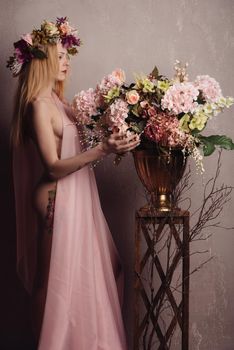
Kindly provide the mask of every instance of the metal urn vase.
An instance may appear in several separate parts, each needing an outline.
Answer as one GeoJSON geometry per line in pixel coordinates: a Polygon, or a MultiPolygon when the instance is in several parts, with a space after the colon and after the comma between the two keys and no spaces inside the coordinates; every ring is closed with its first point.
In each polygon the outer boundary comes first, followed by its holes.
{"type": "Polygon", "coordinates": [[[186,158],[181,149],[173,149],[164,152],[157,148],[153,148],[149,149],[136,149],[132,152],[134,159],[136,171],[142,183],[150,194],[150,204],[144,208],[147,209],[152,208],[159,211],[169,211],[176,209],[173,196],[173,192],[181,179],[185,170],[186,164],[186,158]]]}

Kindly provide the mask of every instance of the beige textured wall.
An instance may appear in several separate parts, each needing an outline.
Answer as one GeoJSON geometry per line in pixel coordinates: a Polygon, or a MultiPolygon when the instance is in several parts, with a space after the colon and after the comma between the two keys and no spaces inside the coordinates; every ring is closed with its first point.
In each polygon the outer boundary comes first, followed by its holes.
{"type": "MultiPolygon", "coordinates": [[[[209,74],[220,82],[224,94],[234,96],[233,75],[234,41],[234,0],[141,0],[66,0],[42,0],[38,1],[28,0],[1,0],[0,29],[1,44],[0,64],[1,74],[0,84],[1,98],[1,144],[2,158],[9,166],[9,154],[7,150],[7,139],[9,123],[12,110],[12,99],[15,83],[4,67],[6,59],[12,51],[12,44],[20,34],[30,31],[33,25],[38,26],[43,19],[53,19],[57,16],[68,15],[71,23],[78,26],[84,43],[79,55],[72,63],[72,74],[66,96],[71,99],[78,90],[93,86],[106,74],[118,66],[125,70],[129,81],[133,78],[131,72],[149,72],[156,63],[162,73],[169,76],[173,75],[173,64],[176,59],[189,62],[189,74],[192,80],[197,74],[209,74]]],[[[218,229],[208,241],[200,242],[196,248],[200,250],[207,249],[216,257],[210,264],[191,277],[190,340],[192,350],[234,350],[234,305],[233,301],[234,289],[234,261],[233,257],[234,239],[234,231],[218,229]]],[[[142,187],[136,176],[131,156],[127,156],[117,168],[113,166],[111,157],[98,165],[96,172],[103,208],[125,267],[126,277],[126,286],[124,314],[130,347],[132,340],[133,305],[134,212],[144,201],[142,187]]],[[[209,126],[209,132],[227,133],[234,138],[233,119],[233,108],[214,119],[209,126]]],[[[222,158],[222,169],[221,180],[227,184],[234,185],[233,173],[234,153],[225,152],[222,158]]],[[[191,192],[194,209],[201,200],[202,188],[202,179],[193,169],[192,179],[195,184],[191,192]]],[[[231,200],[220,218],[223,225],[234,226],[233,210],[234,204],[231,200]]],[[[205,181],[212,176],[218,153],[205,160],[205,181]]],[[[11,220],[12,203],[7,196],[3,196],[2,212],[11,220]]],[[[2,182],[2,190],[9,190],[8,181],[9,172],[4,166],[1,170],[2,182]]],[[[9,331],[3,326],[4,332],[18,334],[16,324],[8,319],[9,331]]],[[[21,308],[23,296],[18,298],[21,307],[13,305],[14,292],[10,292],[10,301],[12,307],[21,308]]],[[[200,255],[193,260],[193,266],[203,259],[200,255]]],[[[7,247],[11,247],[11,241],[4,240],[7,247]]],[[[5,254],[6,259],[10,262],[11,256],[5,254]]],[[[13,228],[10,224],[11,233],[13,238],[13,228]]]]}

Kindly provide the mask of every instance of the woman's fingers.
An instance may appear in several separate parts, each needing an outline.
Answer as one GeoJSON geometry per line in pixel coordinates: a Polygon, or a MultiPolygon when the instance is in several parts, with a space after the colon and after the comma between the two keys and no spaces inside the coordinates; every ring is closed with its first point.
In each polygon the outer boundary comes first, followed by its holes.
{"type": "Polygon", "coordinates": [[[131,134],[127,137],[126,133],[120,132],[113,132],[115,133],[111,134],[104,144],[104,148],[106,148],[107,153],[112,153],[110,152],[117,153],[124,153],[129,151],[133,149],[139,145],[140,141],[139,135],[135,134],[131,134]]]}
{"type": "Polygon", "coordinates": [[[125,136],[127,135],[122,136],[118,136],[115,138],[116,142],[119,146],[123,146],[128,145],[132,142],[138,142],[139,140],[139,136],[136,134],[132,134],[129,136],[125,136]]]}
{"type": "Polygon", "coordinates": [[[126,143],[126,135],[121,135],[117,134],[119,135],[114,135],[112,138],[111,136],[111,140],[114,142],[116,142],[116,144],[122,145],[126,143]]]}
{"type": "Polygon", "coordinates": [[[131,140],[130,142],[122,144],[118,146],[118,151],[122,152],[126,152],[131,150],[138,146],[140,144],[140,140],[138,139],[136,140],[131,140]]]}

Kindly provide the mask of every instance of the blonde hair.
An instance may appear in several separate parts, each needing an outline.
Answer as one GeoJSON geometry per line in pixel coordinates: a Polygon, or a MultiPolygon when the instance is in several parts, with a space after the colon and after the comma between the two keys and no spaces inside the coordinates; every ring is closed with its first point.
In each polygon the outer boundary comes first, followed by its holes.
{"type": "MultiPolygon", "coordinates": [[[[18,86],[16,93],[14,107],[11,132],[11,145],[16,146],[27,141],[29,136],[28,129],[28,124],[26,118],[26,116],[30,103],[34,101],[42,90],[46,88],[50,84],[51,80],[56,79],[59,69],[59,63],[58,58],[57,45],[46,45],[44,48],[48,58],[42,59],[33,58],[29,63],[27,63],[19,75],[18,86]]],[[[56,80],[54,90],[60,99],[63,99],[64,83],[56,80]]]]}

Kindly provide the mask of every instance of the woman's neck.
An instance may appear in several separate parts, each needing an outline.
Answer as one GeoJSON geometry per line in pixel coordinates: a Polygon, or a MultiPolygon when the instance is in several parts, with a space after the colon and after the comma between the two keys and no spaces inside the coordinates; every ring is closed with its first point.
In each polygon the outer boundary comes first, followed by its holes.
{"type": "Polygon", "coordinates": [[[52,98],[53,92],[53,85],[51,84],[49,85],[45,88],[46,89],[41,90],[38,96],[38,97],[43,98],[41,97],[46,98],[52,98]]]}

